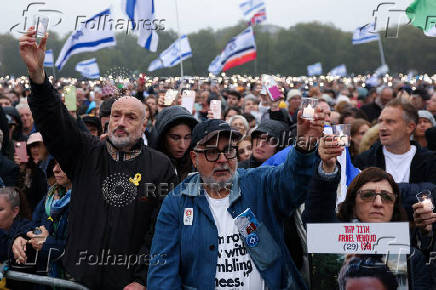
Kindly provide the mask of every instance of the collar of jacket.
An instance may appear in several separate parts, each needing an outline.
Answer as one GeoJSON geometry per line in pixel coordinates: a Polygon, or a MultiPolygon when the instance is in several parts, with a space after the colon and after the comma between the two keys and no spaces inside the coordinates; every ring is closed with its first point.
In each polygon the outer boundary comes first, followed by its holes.
{"type": "Polygon", "coordinates": [[[126,151],[121,151],[112,144],[108,138],[106,141],[106,147],[107,151],[114,161],[125,161],[133,159],[138,156],[141,153],[142,149],[143,140],[141,137],[137,142],[131,149],[130,151],[124,152],[126,151]]]}
{"type": "MultiPolygon", "coordinates": [[[[184,184],[183,185],[183,189],[181,190],[181,194],[183,195],[195,197],[196,196],[200,196],[202,187],[201,182],[201,178],[199,173],[195,173],[195,174],[188,178],[184,184]]],[[[231,184],[232,182],[232,187],[229,198],[230,204],[230,205],[240,197],[241,195],[239,184],[239,176],[237,171],[235,171],[235,173],[232,179],[231,184]]]]}

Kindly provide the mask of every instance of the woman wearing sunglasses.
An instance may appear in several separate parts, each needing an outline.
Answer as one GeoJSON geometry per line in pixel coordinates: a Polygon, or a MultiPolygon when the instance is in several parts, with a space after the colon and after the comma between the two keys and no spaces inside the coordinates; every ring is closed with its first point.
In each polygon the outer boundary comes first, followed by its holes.
{"type": "MultiPolygon", "coordinates": [[[[321,160],[312,180],[310,187],[303,217],[304,223],[343,222],[358,222],[362,223],[393,222],[408,221],[406,213],[401,205],[399,188],[390,174],[379,168],[371,167],[364,170],[358,175],[354,179],[348,187],[347,194],[345,200],[338,205],[338,210],[336,214],[336,193],[340,178],[340,170],[339,165],[336,161],[336,157],[340,155],[343,149],[330,135],[321,140],[318,150],[321,160]]],[[[431,277],[423,254],[416,249],[411,248],[411,275],[412,279],[408,282],[413,284],[413,289],[431,289],[431,277]]]]}

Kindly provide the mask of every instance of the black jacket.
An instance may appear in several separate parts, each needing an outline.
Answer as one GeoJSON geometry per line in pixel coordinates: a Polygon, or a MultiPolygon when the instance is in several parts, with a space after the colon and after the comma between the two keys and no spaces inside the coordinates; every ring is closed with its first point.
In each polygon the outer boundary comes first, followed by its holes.
{"type": "Polygon", "coordinates": [[[108,142],[101,142],[98,138],[82,132],[78,128],[76,121],[72,118],[61,101],[57,92],[46,79],[42,85],[32,84],[32,94],[29,98],[29,103],[36,126],[41,133],[48,149],[72,181],[73,194],[71,200],[67,231],[67,239],[64,263],[66,270],[77,280],[92,289],[121,289],[132,282],[137,282],[146,286],[147,265],[154,221],[160,203],[155,194],[165,194],[172,189],[172,184],[175,180],[175,172],[168,158],[162,154],[144,145],[141,138],[130,152],[121,152],[108,142]]]}
{"type": "Polygon", "coordinates": [[[378,118],[380,116],[382,108],[378,106],[375,102],[373,102],[362,106],[360,109],[366,114],[367,118],[368,121],[371,122],[378,118]]]}
{"type": "MultiPolygon", "coordinates": [[[[410,168],[410,183],[414,183],[429,182],[436,183],[436,153],[423,148],[417,143],[411,140],[411,144],[416,146],[416,153],[412,160],[410,168]]],[[[354,166],[362,170],[369,167],[377,167],[386,170],[385,160],[382,148],[383,148],[382,144],[378,141],[367,151],[364,152],[355,157],[354,162],[354,166]]]]}
{"type": "Polygon", "coordinates": [[[257,161],[253,155],[250,155],[250,158],[246,160],[242,161],[238,163],[238,168],[242,168],[246,169],[251,168],[256,168],[260,166],[264,162],[257,161]]]}
{"type": "Polygon", "coordinates": [[[19,173],[19,169],[17,165],[12,161],[7,158],[7,157],[0,153],[0,176],[5,186],[16,186],[17,184],[19,173]]]}

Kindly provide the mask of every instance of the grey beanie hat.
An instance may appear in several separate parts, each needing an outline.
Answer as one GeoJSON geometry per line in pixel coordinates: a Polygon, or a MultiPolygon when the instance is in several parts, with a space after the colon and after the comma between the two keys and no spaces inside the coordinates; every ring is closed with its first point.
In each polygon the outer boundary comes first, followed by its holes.
{"type": "Polygon", "coordinates": [[[436,126],[436,122],[434,117],[431,112],[430,112],[426,110],[419,110],[418,113],[419,118],[424,118],[428,119],[432,124],[434,128],[436,126]]]}

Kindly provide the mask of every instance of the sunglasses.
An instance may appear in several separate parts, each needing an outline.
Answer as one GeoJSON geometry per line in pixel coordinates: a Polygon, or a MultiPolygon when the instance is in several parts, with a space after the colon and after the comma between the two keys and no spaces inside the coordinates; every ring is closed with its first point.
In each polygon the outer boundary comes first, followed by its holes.
{"type": "Polygon", "coordinates": [[[381,197],[382,203],[391,204],[395,202],[396,198],[394,194],[390,192],[382,190],[379,194],[374,190],[361,190],[357,192],[362,200],[366,202],[374,202],[375,199],[378,194],[381,197]]]}

